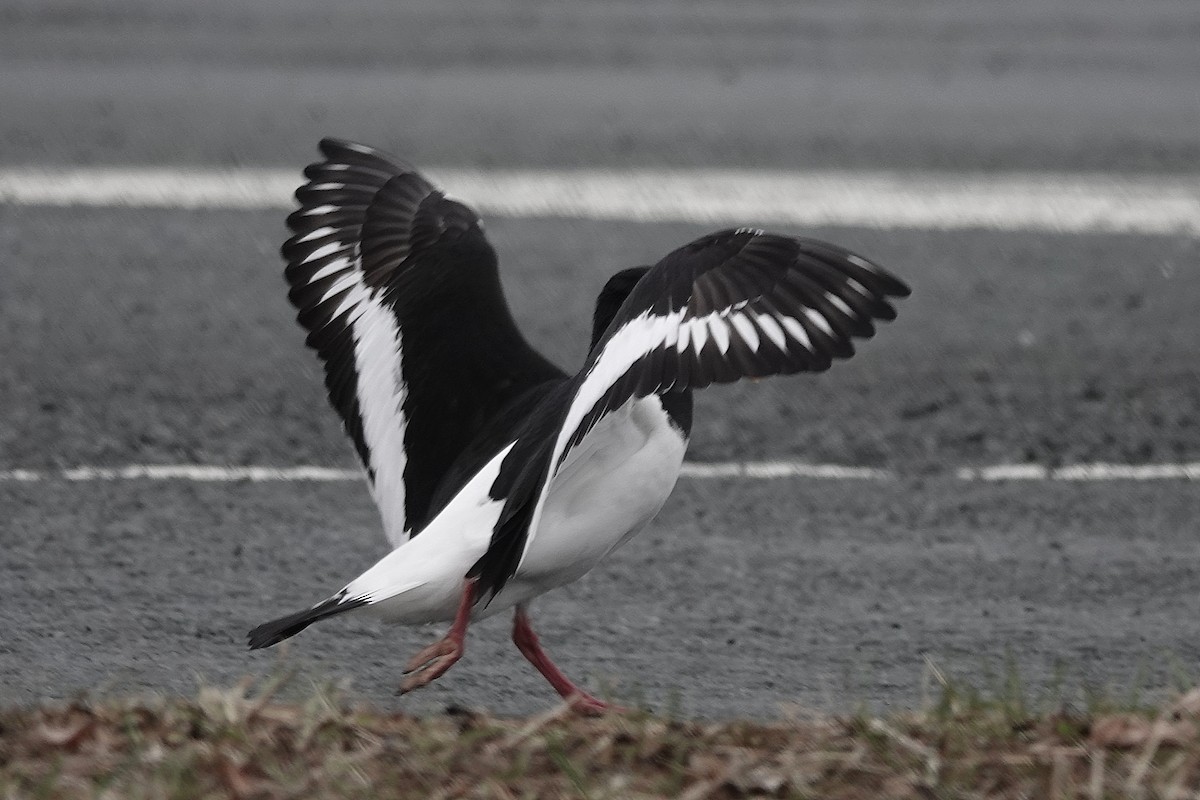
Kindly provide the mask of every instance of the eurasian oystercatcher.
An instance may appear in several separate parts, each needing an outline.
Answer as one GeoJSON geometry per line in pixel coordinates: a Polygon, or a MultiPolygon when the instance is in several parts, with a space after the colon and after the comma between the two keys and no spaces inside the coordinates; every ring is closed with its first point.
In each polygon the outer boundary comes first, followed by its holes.
{"type": "Polygon", "coordinates": [[[535,351],[517,329],[502,292],[495,254],[471,208],[450,199],[408,165],[374,148],[329,138],[319,144],[325,159],[306,168],[307,182],[295,193],[301,207],[287,218],[293,235],[282,247],[292,304],[324,366],[329,397],[360,457],[393,551],[331,597],[303,611],[260,625],[247,636],[251,649],[271,646],[321,619],[357,609],[372,610],[389,622],[410,624],[452,620],[448,634],[409,660],[400,692],[412,691],[439,677],[462,656],[468,622],[515,606],[512,641],[558,692],[580,710],[597,712],[606,705],[577,687],[550,661],[530,626],[526,607],[533,598],[582,576],[646,525],[661,508],[677,480],[691,429],[693,389],[750,377],[823,370],[853,353],[852,337],[872,337],[875,321],[895,318],[888,298],[909,295],[906,284],[866,259],[830,243],[744,228],[708,234],[670,253],[654,266],[625,269],[609,279],[596,300],[590,352],[578,373],[569,376],[535,351]]]}

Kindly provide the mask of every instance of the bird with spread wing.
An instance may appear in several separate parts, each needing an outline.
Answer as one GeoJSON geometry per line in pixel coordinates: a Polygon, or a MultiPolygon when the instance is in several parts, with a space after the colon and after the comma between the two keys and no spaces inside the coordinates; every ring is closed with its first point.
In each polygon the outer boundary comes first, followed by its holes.
{"type": "Polygon", "coordinates": [[[408,661],[400,691],[409,692],[438,678],[462,656],[469,622],[514,607],[512,641],[559,693],[581,711],[599,712],[607,706],[574,684],[548,658],[531,627],[527,609],[531,599],[581,577],[654,518],[675,486],[692,426],[692,392],[711,384],[824,369],[854,353],[853,339],[873,337],[876,322],[896,317],[890,300],[908,295],[908,286],[869,260],[827,242],[742,228],[714,232],[672,251],[653,266],[621,270],[607,281],[596,300],[590,350],[580,371],[568,375],[533,349],[515,325],[501,288],[496,257],[473,210],[445,195],[408,165],[374,148],[329,138],[319,144],[324,158],[305,169],[306,183],[295,193],[301,207],[287,219],[293,235],[282,248],[292,304],[324,366],[327,392],[360,458],[392,551],[329,598],[304,610],[261,625],[248,634],[251,648],[268,647],[327,617],[362,609],[393,623],[451,622],[448,634],[408,661]]]}

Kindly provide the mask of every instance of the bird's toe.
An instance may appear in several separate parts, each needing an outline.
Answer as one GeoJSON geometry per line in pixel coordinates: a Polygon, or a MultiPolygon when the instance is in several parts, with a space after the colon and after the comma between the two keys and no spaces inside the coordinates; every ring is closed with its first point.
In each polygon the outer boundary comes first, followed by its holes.
{"type": "Polygon", "coordinates": [[[578,692],[564,699],[574,712],[583,716],[601,716],[613,713],[627,713],[627,708],[606,702],[584,692],[578,692]]]}
{"type": "Polygon", "coordinates": [[[427,646],[410,658],[403,670],[403,674],[415,673],[436,660],[453,655],[456,660],[461,653],[461,647],[447,637],[427,646]]]}
{"type": "Polygon", "coordinates": [[[463,651],[461,644],[447,637],[424,648],[409,660],[403,672],[405,676],[398,690],[398,694],[402,695],[427,685],[442,675],[461,658],[463,651]]]}

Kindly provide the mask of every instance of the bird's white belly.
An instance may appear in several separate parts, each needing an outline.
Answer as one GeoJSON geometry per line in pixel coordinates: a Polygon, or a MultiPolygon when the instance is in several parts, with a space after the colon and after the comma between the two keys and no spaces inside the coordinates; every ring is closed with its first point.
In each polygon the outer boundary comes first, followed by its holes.
{"type": "MultiPolygon", "coordinates": [[[[571,452],[550,484],[536,529],[529,532],[523,557],[515,573],[491,602],[477,605],[471,617],[484,618],[581,577],[611,551],[644,527],[659,512],[677,481],[687,441],[671,423],[656,395],[631,402],[605,417],[571,452]]],[[[365,610],[393,623],[414,624],[453,619],[467,572],[485,552],[504,501],[490,497],[489,490],[511,446],[500,453],[470,481],[425,530],[395,550],[346,587],[349,595],[373,598],[365,610]]]]}
{"type": "Polygon", "coordinates": [[[530,531],[523,558],[509,585],[496,600],[502,607],[580,578],[610,552],[643,528],[659,511],[676,484],[687,443],[681,432],[671,424],[657,395],[630,402],[601,421],[573,451],[552,482],[535,530],[530,531]]]}

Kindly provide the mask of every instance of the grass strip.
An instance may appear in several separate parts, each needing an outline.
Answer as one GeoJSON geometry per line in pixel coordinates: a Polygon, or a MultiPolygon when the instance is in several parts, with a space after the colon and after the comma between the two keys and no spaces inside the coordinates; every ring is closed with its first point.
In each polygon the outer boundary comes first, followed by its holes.
{"type": "Polygon", "coordinates": [[[529,719],[506,719],[462,709],[422,718],[348,705],[336,691],[319,687],[302,703],[281,702],[275,695],[287,679],[279,677],[256,686],[248,680],[230,689],[203,687],[194,698],[93,698],[52,706],[0,710],[0,797],[10,800],[29,798],[505,798],[831,798],[1197,798],[1200,787],[1200,687],[1154,709],[1097,704],[1081,712],[1064,707],[1035,713],[1009,695],[992,698],[943,683],[940,696],[926,710],[885,717],[800,715],[777,721],[681,721],[639,712],[583,719],[560,708],[529,719]]]}

